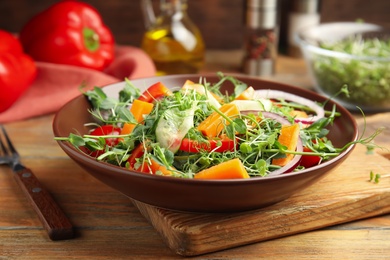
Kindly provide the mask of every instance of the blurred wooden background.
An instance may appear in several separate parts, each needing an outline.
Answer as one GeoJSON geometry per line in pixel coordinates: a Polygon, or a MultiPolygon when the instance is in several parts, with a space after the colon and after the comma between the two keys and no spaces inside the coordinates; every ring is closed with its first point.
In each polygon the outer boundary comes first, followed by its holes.
{"type": "MultiPolygon", "coordinates": [[[[244,21],[244,12],[245,0],[188,0],[189,8],[188,12],[191,18],[199,27],[203,34],[208,49],[236,49],[241,48],[243,43],[244,21]]],[[[139,46],[141,41],[144,30],[144,26],[143,19],[140,7],[140,0],[86,0],[84,1],[94,6],[101,13],[106,24],[110,27],[114,34],[117,43],[139,46]]],[[[346,1],[334,0],[322,0],[321,9],[321,21],[325,22],[332,21],[353,21],[357,19],[363,19],[368,22],[390,25],[390,18],[389,14],[390,6],[390,1],[386,0],[350,0],[346,1]]],[[[34,15],[59,1],[51,0],[0,0],[0,29],[14,32],[18,32],[27,21],[34,15]]],[[[286,31],[287,25],[286,21],[289,10],[290,10],[291,0],[280,0],[281,10],[281,19],[280,48],[282,51],[286,44],[286,31]]],[[[154,0],[157,4],[158,0],[154,0]]]]}

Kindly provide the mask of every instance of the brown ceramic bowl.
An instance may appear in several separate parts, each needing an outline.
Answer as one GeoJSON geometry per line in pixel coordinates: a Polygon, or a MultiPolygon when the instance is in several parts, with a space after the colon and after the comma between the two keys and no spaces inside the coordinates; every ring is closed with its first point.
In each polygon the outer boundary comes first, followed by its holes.
{"type": "MultiPolygon", "coordinates": [[[[298,172],[285,174],[273,177],[235,180],[202,180],[186,179],[142,174],[95,160],[87,155],[80,152],[67,142],[62,141],[58,144],[72,159],[93,176],[132,199],[163,208],[182,211],[197,212],[233,212],[257,209],[285,200],[293,194],[309,186],[334,170],[341,163],[345,160],[352,150],[353,146],[334,158],[317,166],[298,172]]],[[[94,121],[88,111],[90,104],[84,96],[80,95],[60,109],[54,118],[53,129],[55,137],[64,137],[72,133],[87,134],[88,128],[83,124],[94,121]]],[[[337,118],[331,127],[329,137],[336,147],[341,147],[348,143],[357,139],[357,125],[351,114],[343,107],[337,104],[337,110],[341,113],[341,117],[337,118]]],[[[324,102],[326,98],[313,92],[292,86],[263,80],[252,77],[234,75],[239,79],[256,88],[281,90],[302,96],[320,102],[324,102]]],[[[133,84],[143,90],[152,84],[161,81],[168,87],[180,87],[187,79],[198,81],[201,76],[206,78],[210,82],[217,82],[216,74],[207,74],[205,75],[176,75],[132,80],[133,84]]],[[[115,97],[118,92],[123,86],[123,82],[104,87],[105,92],[115,97]]],[[[326,108],[329,109],[336,103],[329,101],[326,108]]],[[[223,86],[227,89],[232,86],[223,86]]]]}

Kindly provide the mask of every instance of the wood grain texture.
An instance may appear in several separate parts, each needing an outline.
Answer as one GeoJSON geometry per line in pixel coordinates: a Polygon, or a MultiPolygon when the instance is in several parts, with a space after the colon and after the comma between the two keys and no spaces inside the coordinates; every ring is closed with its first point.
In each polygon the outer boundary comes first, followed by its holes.
{"type": "Polygon", "coordinates": [[[280,203],[260,210],[233,214],[199,214],[181,213],[157,208],[135,201],[134,202],[141,212],[161,234],[168,246],[176,253],[187,256],[202,254],[224,249],[299,233],[364,218],[390,213],[390,178],[385,179],[378,184],[368,182],[370,170],[377,173],[390,172],[390,161],[377,154],[367,155],[365,147],[358,145],[349,158],[332,173],[316,184],[280,203]]]}
{"type": "MultiPolygon", "coordinates": [[[[54,140],[51,127],[53,115],[49,115],[6,124],[7,131],[22,157],[22,162],[33,170],[36,176],[52,195],[67,215],[75,228],[76,235],[74,239],[54,242],[50,240],[32,208],[14,180],[12,171],[6,166],[0,166],[0,260],[27,259],[42,260],[69,259],[184,259],[168,247],[165,240],[145,218],[127,197],[101,183],[92,177],[67,157],[54,140]]],[[[280,260],[295,259],[365,259],[386,260],[390,258],[390,213],[373,217],[335,225],[297,234],[236,247],[194,257],[190,259],[274,259],[280,260]]],[[[277,73],[272,79],[305,87],[311,87],[302,60],[283,57],[279,57],[277,73]]],[[[371,132],[381,126],[386,126],[385,131],[376,139],[379,144],[390,148],[390,113],[367,115],[367,131],[371,132]]],[[[217,71],[221,68],[236,72],[239,59],[230,52],[219,52],[208,55],[208,72],[217,71]]],[[[360,173],[363,177],[359,185],[368,186],[368,191],[363,194],[357,193],[349,196],[368,196],[374,188],[381,188],[383,183],[388,182],[390,178],[385,179],[378,185],[367,183],[368,173],[360,173]]],[[[307,221],[308,226],[324,220],[314,216],[307,221]]],[[[359,166],[371,162],[366,160],[357,163],[354,167],[359,173],[359,166]]],[[[359,128],[363,129],[364,119],[358,118],[359,128]]],[[[376,202],[379,210],[384,207],[380,200],[376,202]]],[[[282,223],[276,223],[275,230],[282,229],[282,223]]],[[[358,211],[359,207],[351,206],[352,213],[358,211]]],[[[263,223],[253,219],[258,228],[263,223]]],[[[305,216],[303,211],[299,211],[294,214],[305,216]]],[[[386,151],[377,150],[380,154],[387,155],[386,151]]],[[[199,222],[204,221],[204,216],[199,216],[199,222]]],[[[388,168],[382,167],[383,172],[389,172],[388,168]]],[[[341,188],[333,197],[343,192],[341,188]]],[[[283,216],[277,216],[278,220],[283,220],[283,216]]],[[[293,231],[299,227],[291,225],[293,231]]],[[[336,216],[329,216],[336,222],[336,216]]],[[[231,233],[224,236],[230,239],[231,233]]],[[[368,197],[367,203],[373,199],[368,197]]],[[[12,4],[13,0],[6,3],[12,4]]],[[[201,228],[211,228],[207,226],[201,228]]]]}

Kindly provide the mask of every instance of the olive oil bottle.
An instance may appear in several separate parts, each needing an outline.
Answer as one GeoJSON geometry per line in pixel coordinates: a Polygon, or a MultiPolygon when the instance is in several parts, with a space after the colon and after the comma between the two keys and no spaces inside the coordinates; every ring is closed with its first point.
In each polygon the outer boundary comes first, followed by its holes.
{"type": "Polygon", "coordinates": [[[186,74],[197,73],[202,67],[204,63],[205,45],[201,34],[198,28],[190,19],[187,14],[187,0],[161,0],[160,5],[161,12],[158,18],[150,17],[151,2],[147,0],[143,0],[143,4],[146,20],[147,30],[144,35],[141,47],[154,61],[158,75],[179,74],[186,74]]]}

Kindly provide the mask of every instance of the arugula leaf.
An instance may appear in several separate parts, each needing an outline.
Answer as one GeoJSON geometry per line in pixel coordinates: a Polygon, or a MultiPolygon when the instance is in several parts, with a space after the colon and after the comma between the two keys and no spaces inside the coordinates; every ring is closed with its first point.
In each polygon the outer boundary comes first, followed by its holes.
{"type": "Polygon", "coordinates": [[[129,103],[133,102],[136,99],[141,96],[141,91],[133,85],[129,79],[125,78],[125,83],[126,83],[124,87],[119,93],[119,100],[120,102],[129,103]]]}

